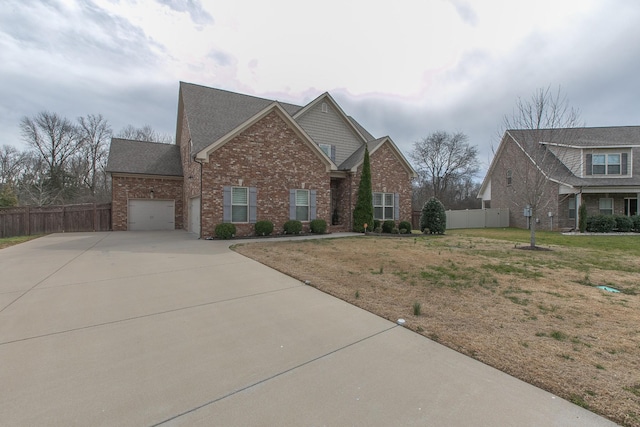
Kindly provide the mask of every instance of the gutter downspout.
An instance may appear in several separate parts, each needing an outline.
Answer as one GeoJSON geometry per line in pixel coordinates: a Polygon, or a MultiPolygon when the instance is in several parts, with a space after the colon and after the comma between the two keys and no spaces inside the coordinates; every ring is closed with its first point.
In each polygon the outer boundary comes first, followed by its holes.
{"type": "Polygon", "coordinates": [[[353,174],[351,171],[349,174],[349,219],[348,221],[349,231],[353,231],[353,223],[352,225],[353,217],[353,212],[352,197],[353,187],[352,189],[353,179],[353,174]]]}
{"type": "Polygon", "coordinates": [[[199,239],[202,239],[202,222],[203,200],[203,184],[202,180],[203,176],[203,163],[194,158],[194,161],[200,165],[200,216],[199,224],[200,222],[199,233],[199,239]]]}

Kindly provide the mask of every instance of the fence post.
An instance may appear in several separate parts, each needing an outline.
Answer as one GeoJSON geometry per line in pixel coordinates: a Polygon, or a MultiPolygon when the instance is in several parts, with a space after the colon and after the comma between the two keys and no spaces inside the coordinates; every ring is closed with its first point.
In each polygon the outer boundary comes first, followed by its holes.
{"type": "Polygon", "coordinates": [[[26,209],[26,216],[25,214],[26,220],[26,225],[25,229],[26,231],[26,235],[29,236],[31,235],[30,220],[30,206],[27,206],[26,209]]]}

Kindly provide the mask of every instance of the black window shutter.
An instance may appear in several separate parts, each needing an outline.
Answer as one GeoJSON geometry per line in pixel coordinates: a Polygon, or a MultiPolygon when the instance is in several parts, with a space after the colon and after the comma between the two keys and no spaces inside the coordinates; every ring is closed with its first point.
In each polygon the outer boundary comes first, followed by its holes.
{"type": "Polygon", "coordinates": [[[628,153],[622,153],[621,158],[621,174],[623,175],[627,175],[628,173],[628,153]]]}
{"type": "Polygon", "coordinates": [[[592,175],[592,154],[586,154],[586,175],[592,175]]]}

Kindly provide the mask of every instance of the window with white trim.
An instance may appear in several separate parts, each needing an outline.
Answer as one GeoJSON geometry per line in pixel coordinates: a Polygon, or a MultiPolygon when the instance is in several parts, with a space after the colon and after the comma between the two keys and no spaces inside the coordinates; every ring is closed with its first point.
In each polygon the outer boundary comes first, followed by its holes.
{"type": "Polygon", "coordinates": [[[394,220],[394,193],[378,193],[374,192],[373,195],[374,219],[381,220],[394,220]]]}
{"type": "Polygon", "coordinates": [[[250,221],[248,217],[249,211],[249,204],[248,187],[231,187],[231,222],[236,223],[242,223],[250,221]]]}
{"type": "Polygon", "coordinates": [[[309,190],[304,190],[298,189],[295,193],[295,219],[299,221],[309,221],[309,210],[310,203],[309,194],[309,190]]]}
{"type": "Polygon", "coordinates": [[[599,210],[601,215],[613,215],[614,210],[613,207],[613,199],[611,198],[600,198],[599,201],[599,210]]]}

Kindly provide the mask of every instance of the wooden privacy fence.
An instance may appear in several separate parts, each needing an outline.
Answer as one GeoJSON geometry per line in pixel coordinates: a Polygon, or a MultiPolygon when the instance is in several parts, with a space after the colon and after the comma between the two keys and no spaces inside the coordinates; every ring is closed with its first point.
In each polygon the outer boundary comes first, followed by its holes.
{"type": "Polygon", "coordinates": [[[0,208],[0,237],[9,237],[60,232],[103,231],[109,231],[111,227],[111,203],[101,204],[55,205],[47,206],[28,206],[4,208],[0,208]]]}
{"type": "MultiPolygon", "coordinates": [[[[446,229],[472,228],[486,228],[509,227],[509,209],[473,209],[471,210],[450,210],[446,211],[446,229]]],[[[412,226],[415,230],[420,228],[420,217],[421,211],[413,211],[412,220],[412,226]]]]}

